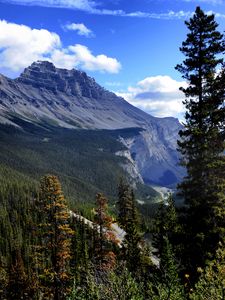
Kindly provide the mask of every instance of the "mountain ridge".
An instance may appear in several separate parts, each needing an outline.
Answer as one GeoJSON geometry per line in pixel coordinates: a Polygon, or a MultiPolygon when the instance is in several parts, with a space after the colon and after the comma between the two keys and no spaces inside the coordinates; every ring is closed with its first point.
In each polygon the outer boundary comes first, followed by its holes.
{"type": "Polygon", "coordinates": [[[0,77],[0,122],[19,126],[13,123],[13,115],[24,119],[27,121],[39,124],[43,123],[50,123],[51,125],[76,129],[80,128],[85,129],[106,129],[113,130],[127,128],[141,128],[142,130],[137,134],[135,133],[132,138],[121,141],[127,148],[135,162],[137,170],[141,175],[145,182],[151,182],[159,184],[175,184],[182,177],[182,171],[177,165],[179,159],[176,150],[177,144],[178,132],[181,128],[179,121],[173,117],[163,118],[157,118],[150,115],[131,105],[122,98],[103,88],[84,72],[73,69],[69,70],[56,68],[52,63],[39,61],[26,68],[22,74],[16,79],[10,79],[2,75],[0,77]],[[164,180],[163,178],[170,178],[170,180],[164,180]]]}
{"type": "MultiPolygon", "coordinates": [[[[63,105],[66,108],[75,103],[77,108],[80,106],[79,99],[82,98],[92,99],[92,102],[89,101],[89,109],[94,108],[93,104],[96,104],[95,99],[101,99],[108,100],[107,105],[112,100],[121,108],[122,104],[126,106],[127,112],[121,111],[124,113],[123,117],[129,116],[137,119],[130,124],[127,118],[125,119],[126,123],[121,126],[121,124],[110,125],[110,129],[117,129],[137,126],[142,127],[146,120],[146,119],[153,120],[174,120],[178,123],[178,120],[172,117],[158,118],[154,117],[130,104],[121,97],[119,97],[112,92],[108,91],[95,82],[94,78],[90,77],[84,72],[73,69],[71,70],[57,68],[51,63],[47,61],[35,62],[30,66],[24,70],[18,78],[14,79],[7,78],[6,76],[0,74],[1,98],[5,97],[7,90],[12,95],[7,97],[11,104],[17,105],[23,103],[24,105],[24,101],[19,102],[21,95],[25,96],[25,100],[28,100],[27,94],[32,93],[32,88],[40,90],[40,93],[35,95],[31,94],[37,98],[30,98],[30,104],[40,109],[40,105],[45,103],[38,97],[42,92],[47,104],[63,105]],[[68,101],[64,98],[61,99],[61,103],[56,101],[55,102],[50,98],[52,92],[55,96],[62,93],[73,98],[68,101]],[[20,95],[16,95],[20,87],[20,95]],[[24,90],[25,87],[29,89],[24,90]]],[[[96,123],[96,128],[102,128],[101,126],[107,126],[107,124],[104,125],[96,123]]],[[[82,125],[83,127],[87,126],[84,119],[82,125]]],[[[25,108],[19,113],[26,112],[25,108]]],[[[68,122],[64,127],[69,126],[68,122]]],[[[82,103],[84,107],[84,109],[86,104],[82,103]]],[[[1,104],[5,104],[1,100],[1,104]]],[[[102,106],[105,103],[101,103],[102,106]]]]}

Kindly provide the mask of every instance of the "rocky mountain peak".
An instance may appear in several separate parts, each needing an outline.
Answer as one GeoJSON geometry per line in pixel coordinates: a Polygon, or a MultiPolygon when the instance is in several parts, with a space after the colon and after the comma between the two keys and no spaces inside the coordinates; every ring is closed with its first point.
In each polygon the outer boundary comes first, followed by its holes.
{"type": "Polygon", "coordinates": [[[45,61],[38,61],[33,63],[27,68],[24,71],[16,81],[27,85],[31,85],[36,88],[50,90],[55,93],[60,92],[66,93],[68,95],[78,96],[92,98],[99,98],[99,93],[103,93],[103,89],[96,83],[94,79],[90,77],[84,72],[74,69],[70,70],[57,68],[51,62],[45,61]]]}

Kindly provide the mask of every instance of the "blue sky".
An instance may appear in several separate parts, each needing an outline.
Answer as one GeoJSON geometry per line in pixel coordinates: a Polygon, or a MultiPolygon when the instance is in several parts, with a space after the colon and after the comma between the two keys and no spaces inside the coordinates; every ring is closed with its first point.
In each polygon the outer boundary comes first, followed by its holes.
{"type": "Polygon", "coordinates": [[[84,70],[98,82],[106,88],[115,92],[124,97],[130,102],[153,115],[162,117],[171,116],[182,118],[183,111],[182,102],[182,94],[178,91],[178,87],[185,84],[178,73],[174,70],[174,66],[184,59],[179,51],[179,47],[186,36],[187,32],[183,21],[190,17],[198,4],[208,13],[214,12],[221,31],[225,31],[225,0],[219,0],[69,0],[0,0],[0,72],[10,77],[16,77],[27,66],[35,60],[51,60],[57,67],[76,68],[84,70]]]}

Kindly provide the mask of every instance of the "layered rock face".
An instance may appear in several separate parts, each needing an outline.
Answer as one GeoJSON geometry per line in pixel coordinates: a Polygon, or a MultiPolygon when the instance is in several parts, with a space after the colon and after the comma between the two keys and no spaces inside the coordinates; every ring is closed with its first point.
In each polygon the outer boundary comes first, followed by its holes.
{"type": "MultiPolygon", "coordinates": [[[[58,69],[51,62],[35,62],[30,67],[26,68],[19,78],[13,80],[0,75],[0,122],[13,124],[13,115],[35,123],[40,123],[47,122],[55,126],[60,126],[68,128],[105,129],[140,128],[140,131],[134,130],[134,135],[128,138],[119,137],[120,141],[127,147],[137,172],[141,174],[142,178],[145,182],[152,182],[164,185],[175,184],[181,177],[183,172],[178,166],[177,144],[178,132],[182,127],[176,118],[155,118],[131,105],[122,98],[117,96],[113,93],[106,90],[96,83],[94,79],[90,77],[85,73],[77,70],[58,69]]],[[[126,152],[125,156],[129,156],[126,152]]]]}

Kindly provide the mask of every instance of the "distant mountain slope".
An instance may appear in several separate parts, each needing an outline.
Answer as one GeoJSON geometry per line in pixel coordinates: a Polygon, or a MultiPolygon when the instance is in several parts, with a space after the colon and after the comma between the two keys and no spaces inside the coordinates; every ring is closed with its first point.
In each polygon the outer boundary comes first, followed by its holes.
{"type": "MultiPolygon", "coordinates": [[[[64,191],[71,204],[71,207],[93,207],[96,193],[103,192],[109,199],[111,203],[117,198],[117,186],[121,177],[127,175],[121,166],[122,164],[131,164],[123,157],[116,156],[115,152],[124,150],[124,146],[117,140],[119,135],[126,137],[129,134],[129,130],[123,129],[117,131],[101,130],[74,130],[57,127],[47,126],[38,126],[20,119],[13,119],[14,122],[24,130],[20,130],[13,126],[0,124],[0,184],[2,177],[8,177],[8,180],[14,181],[14,173],[23,181],[27,179],[31,180],[37,183],[44,174],[53,174],[57,175],[62,183],[64,191]]],[[[137,199],[145,200],[146,205],[150,205],[161,197],[156,191],[149,187],[137,182],[135,179],[128,176],[128,180],[136,186],[136,192],[137,199]]]]}
{"type": "Polygon", "coordinates": [[[171,118],[155,118],[133,106],[120,97],[117,97],[114,93],[107,91],[96,83],[94,79],[87,76],[86,73],[75,70],[68,70],[55,68],[54,64],[47,62],[35,62],[30,67],[26,68],[19,78],[12,80],[0,75],[0,122],[10,124],[17,126],[13,120],[13,117],[20,118],[36,124],[51,124],[51,125],[77,129],[108,129],[112,130],[128,128],[142,128],[138,132],[134,130],[128,137],[118,137],[119,141],[125,146],[126,150],[116,154],[119,155],[130,156],[136,164],[136,167],[145,182],[151,182],[163,185],[174,185],[182,177],[182,169],[177,166],[178,156],[176,151],[178,132],[181,126],[177,119],[171,118]]]}

